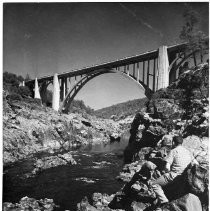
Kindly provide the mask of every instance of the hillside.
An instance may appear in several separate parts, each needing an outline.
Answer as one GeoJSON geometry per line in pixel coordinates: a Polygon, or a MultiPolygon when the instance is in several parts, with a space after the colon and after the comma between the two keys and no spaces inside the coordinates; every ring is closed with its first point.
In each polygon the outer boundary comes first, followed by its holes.
{"type": "Polygon", "coordinates": [[[97,117],[104,118],[108,119],[112,117],[110,116],[116,115],[119,119],[133,114],[139,111],[145,106],[145,102],[147,102],[147,98],[143,98],[141,99],[137,99],[128,101],[123,103],[118,103],[120,104],[113,105],[109,107],[103,108],[95,111],[95,114],[97,117]]]}

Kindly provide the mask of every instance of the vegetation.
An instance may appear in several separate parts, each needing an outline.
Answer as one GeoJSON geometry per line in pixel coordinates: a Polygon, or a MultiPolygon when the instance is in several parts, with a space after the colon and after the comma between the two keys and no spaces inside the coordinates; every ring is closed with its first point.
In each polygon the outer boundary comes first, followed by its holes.
{"type": "Polygon", "coordinates": [[[124,118],[127,116],[132,115],[139,111],[144,107],[147,100],[147,98],[143,98],[141,99],[137,99],[133,100],[118,104],[108,107],[100,109],[95,111],[95,115],[98,117],[102,118],[106,118],[106,119],[110,118],[114,115],[116,115],[118,119],[119,118],[124,118]]]}
{"type": "Polygon", "coordinates": [[[11,98],[14,99],[21,99],[23,97],[28,97],[32,95],[32,94],[28,87],[24,86],[24,87],[19,85],[24,81],[24,78],[22,76],[18,76],[15,74],[7,72],[4,72],[3,75],[3,89],[8,92],[10,96],[13,95],[15,96],[11,98]]]}
{"type": "Polygon", "coordinates": [[[83,113],[84,111],[88,114],[89,114],[93,115],[94,113],[94,109],[93,109],[88,106],[86,106],[83,100],[73,100],[73,101],[70,106],[69,108],[69,112],[74,113],[83,113]]]}
{"type": "Polygon", "coordinates": [[[25,77],[25,81],[27,81],[31,80],[31,78],[29,74],[27,73],[25,77]]]}
{"type": "MultiPolygon", "coordinates": [[[[25,79],[21,76],[18,76],[15,74],[7,72],[4,72],[3,75],[3,88],[6,93],[7,91],[7,99],[16,100],[21,100],[26,97],[32,96],[32,94],[28,87],[26,86],[21,86],[21,83],[25,80],[25,81],[30,80],[30,77],[28,73],[25,78],[25,79]]],[[[88,106],[86,106],[82,100],[74,100],[71,105],[69,109],[70,112],[76,113],[82,113],[93,114],[94,112],[94,110],[88,106]]],[[[46,106],[51,106],[52,104],[52,91],[50,90],[46,90],[46,98],[47,96],[46,102],[46,106]]]]}
{"type": "Polygon", "coordinates": [[[3,75],[3,83],[6,84],[10,84],[14,86],[18,87],[21,82],[25,80],[24,79],[22,76],[18,76],[15,74],[7,72],[4,72],[3,75]]]}
{"type": "Polygon", "coordinates": [[[183,41],[188,43],[187,46],[186,50],[191,52],[198,51],[200,52],[202,56],[207,53],[208,53],[208,41],[207,37],[200,29],[200,25],[201,19],[199,14],[189,6],[188,6],[184,12],[183,16],[184,20],[184,25],[180,33],[180,39],[183,41]]]}
{"type": "MultiPolygon", "coordinates": [[[[209,41],[208,36],[205,35],[203,31],[201,31],[201,18],[199,13],[194,10],[188,5],[185,10],[183,14],[184,22],[184,26],[183,26],[179,36],[181,40],[187,43],[186,51],[187,53],[198,52],[201,56],[201,62],[203,62],[204,55],[209,53],[209,41]]],[[[185,108],[187,116],[192,118],[194,114],[192,100],[195,96],[199,89],[200,97],[207,100],[209,87],[208,84],[209,78],[208,80],[209,74],[209,67],[203,66],[202,71],[198,71],[200,67],[194,67],[190,68],[194,71],[189,72],[185,77],[181,77],[179,87],[184,90],[183,96],[182,96],[185,100],[183,104],[183,108],[185,108]]]]}

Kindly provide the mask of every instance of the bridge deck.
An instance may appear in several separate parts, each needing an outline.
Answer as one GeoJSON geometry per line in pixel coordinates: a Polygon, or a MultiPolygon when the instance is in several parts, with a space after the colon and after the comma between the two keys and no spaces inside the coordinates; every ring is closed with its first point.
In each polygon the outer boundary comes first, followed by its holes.
{"type": "MultiPolygon", "coordinates": [[[[109,69],[131,64],[139,62],[142,62],[146,60],[154,59],[158,57],[158,50],[154,50],[152,51],[148,51],[148,52],[133,56],[129,57],[127,57],[117,60],[88,67],[84,67],[80,69],[73,70],[69,72],[66,72],[58,74],[58,77],[59,79],[65,77],[73,77],[79,75],[86,74],[95,70],[104,69],[108,68],[109,69]]],[[[187,45],[184,43],[182,44],[170,46],[168,48],[168,53],[181,50],[187,45]]],[[[40,82],[48,80],[53,80],[53,75],[48,75],[50,76],[45,76],[38,78],[39,83],[40,82]]],[[[35,79],[25,82],[28,84],[34,83],[35,79]]]]}

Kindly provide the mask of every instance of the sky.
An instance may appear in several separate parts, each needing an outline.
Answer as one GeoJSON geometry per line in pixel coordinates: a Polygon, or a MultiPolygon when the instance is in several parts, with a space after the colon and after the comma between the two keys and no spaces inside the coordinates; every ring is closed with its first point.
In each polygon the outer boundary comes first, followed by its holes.
{"type": "MultiPolygon", "coordinates": [[[[77,3],[4,3],[3,8],[3,70],[9,72],[25,77],[27,73],[33,78],[65,72],[80,68],[115,60],[128,56],[136,55],[151,50],[157,49],[162,45],[171,45],[180,42],[179,35],[183,25],[183,12],[187,5],[191,7],[200,14],[201,20],[200,28],[208,35],[209,19],[209,9],[208,2],[192,3],[170,3],[164,2],[160,3],[146,3],[140,2],[130,3],[110,2],[100,3],[90,2],[77,3]]],[[[75,98],[82,99],[86,104],[95,109],[106,107],[111,105],[129,100],[145,97],[143,90],[139,89],[133,82],[128,80],[117,74],[106,74],[97,77],[87,83],[81,90],[75,98]]]]}

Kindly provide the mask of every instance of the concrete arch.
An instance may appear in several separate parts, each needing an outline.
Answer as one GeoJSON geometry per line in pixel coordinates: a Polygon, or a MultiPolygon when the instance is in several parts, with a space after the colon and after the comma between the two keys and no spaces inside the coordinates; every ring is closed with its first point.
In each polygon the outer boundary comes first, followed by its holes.
{"type": "Polygon", "coordinates": [[[175,59],[171,62],[168,70],[169,74],[169,84],[170,84],[178,79],[179,76],[177,76],[178,71],[183,64],[187,61],[192,58],[194,60],[194,64],[196,67],[196,58],[195,54],[199,52],[200,51],[196,50],[194,51],[193,51],[187,54],[184,53],[186,52],[182,52],[174,58],[175,59]]]}
{"type": "Polygon", "coordinates": [[[180,57],[176,57],[171,63],[169,67],[169,74],[173,68],[173,72],[174,71],[178,70],[183,63],[192,56],[194,55],[192,54],[194,54],[198,51],[194,51],[189,54],[185,56],[183,52],[182,56],[183,54],[184,56],[181,61],[177,64],[176,65],[174,68],[173,66],[175,63],[176,62],[180,59],[180,57]]]}
{"type": "Polygon", "coordinates": [[[148,87],[148,86],[141,81],[137,81],[136,77],[132,75],[129,75],[126,73],[112,69],[106,69],[104,70],[100,70],[94,71],[84,77],[76,83],[68,93],[65,98],[62,104],[61,105],[59,110],[65,113],[67,113],[70,105],[74,98],[81,89],[86,83],[94,78],[103,74],[112,73],[116,73],[121,75],[129,80],[133,81],[141,90],[143,89],[145,94],[149,99],[153,91],[148,87]]]}

